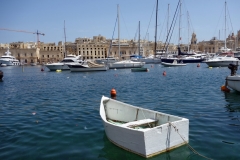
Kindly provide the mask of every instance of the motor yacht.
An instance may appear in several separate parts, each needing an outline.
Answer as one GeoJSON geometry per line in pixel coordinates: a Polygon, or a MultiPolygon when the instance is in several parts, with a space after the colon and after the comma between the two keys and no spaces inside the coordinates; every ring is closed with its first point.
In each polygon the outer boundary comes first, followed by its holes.
{"type": "Polygon", "coordinates": [[[83,61],[79,58],[82,56],[78,55],[80,56],[72,55],[68,55],[60,62],[47,64],[45,65],[50,71],[63,70],[70,70],[70,67],[69,69],[68,64],[76,63],[80,63],[83,61]]]}
{"type": "Polygon", "coordinates": [[[112,57],[108,57],[104,59],[96,59],[95,62],[99,64],[103,64],[104,63],[105,64],[114,63],[118,61],[118,58],[112,57]]]}
{"type": "Polygon", "coordinates": [[[8,46],[7,51],[2,57],[1,55],[0,61],[0,65],[3,66],[7,66],[20,65],[19,59],[18,61],[14,56],[11,56],[11,51],[10,53],[9,48],[8,46]]]}
{"type": "Polygon", "coordinates": [[[210,67],[227,67],[231,62],[231,64],[235,64],[235,65],[240,61],[239,59],[234,57],[233,53],[229,52],[229,53],[224,52],[226,53],[221,53],[216,56],[205,61],[202,62],[204,62],[210,67]]]}

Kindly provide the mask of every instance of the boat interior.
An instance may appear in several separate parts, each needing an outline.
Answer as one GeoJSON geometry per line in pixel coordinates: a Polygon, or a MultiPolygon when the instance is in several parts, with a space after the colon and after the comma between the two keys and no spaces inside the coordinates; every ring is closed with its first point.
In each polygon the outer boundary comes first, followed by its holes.
{"type": "Polygon", "coordinates": [[[106,120],[110,123],[124,127],[135,129],[153,128],[161,125],[166,124],[169,122],[173,122],[182,120],[183,118],[163,113],[150,110],[138,107],[137,107],[127,104],[111,99],[103,101],[105,112],[106,120]]]}

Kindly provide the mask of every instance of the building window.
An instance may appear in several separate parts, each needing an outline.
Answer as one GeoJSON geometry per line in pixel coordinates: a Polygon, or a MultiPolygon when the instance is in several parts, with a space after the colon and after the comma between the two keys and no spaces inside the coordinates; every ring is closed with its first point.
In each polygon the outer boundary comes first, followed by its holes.
{"type": "Polygon", "coordinates": [[[44,55],[41,56],[44,58],[44,55]]]}
{"type": "Polygon", "coordinates": [[[49,58],[49,55],[47,55],[47,58],[49,58]]]}

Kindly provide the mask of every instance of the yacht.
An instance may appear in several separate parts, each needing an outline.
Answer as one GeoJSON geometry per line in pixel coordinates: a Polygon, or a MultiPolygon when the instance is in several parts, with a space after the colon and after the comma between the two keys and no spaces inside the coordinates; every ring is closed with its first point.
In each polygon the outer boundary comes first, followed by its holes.
{"type": "Polygon", "coordinates": [[[68,64],[69,67],[71,72],[83,72],[98,71],[106,71],[110,68],[107,65],[103,64],[99,64],[89,61],[85,61],[81,63],[74,63],[68,64]]]}
{"type": "Polygon", "coordinates": [[[79,55],[80,56],[72,55],[68,55],[60,62],[47,64],[45,65],[50,71],[63,70],[69,70],[71,69],[67,66],[70,64],[75,63],[80,63],[83,61],[81,60],[80,59],[81,56],[79,55]]]}
{"type": "Polygon", "coordinates": [[[3,66],[7,66],[20,65],[19,59],[18,61],[14,56],[11,56],[11,52],[9,50],[9,46],[6,53],[5,51],[5,55],[1,56],[0,61],[0,65],[3,66]]]}
{"type": "Polygon", "coordinates": [[[108,57],[104,59],[96,59],[95,62],[99,64],[104,64],[102,63],[106,64],[113,63],[119,61],[118,58],[112,57],[108,57]]]}
{"type": "Polygon", "coordinates": [[[150,55],[146,57],[139,57],[135,55],[131,55],[133,56],[130,56],[131,60],[135,62],[145,62],[145,64],[152,64],[161,63],[161,59],[156,57],[153,56],[155,55],[150,55]]]}
{"type": "Polygon", "coordinates": [[[145,62],[136,62],[129,60],[121,60],[123,61],[119,61],[114,63],[109,63],[109,69],[117,69],[132,68],[140,68],[144,66],[145,64],[145,62]]]}
{"type": "Polygon", "coordinates": [[[214,57],[207,60],[208,61],[203,61],[210,67],[227,67],[231,62],[231,64],[235,64],[236,65],[240,60],[237,58],[235,58],[233,53],[229,52],[227,53],[221,53],[214,57]]]}

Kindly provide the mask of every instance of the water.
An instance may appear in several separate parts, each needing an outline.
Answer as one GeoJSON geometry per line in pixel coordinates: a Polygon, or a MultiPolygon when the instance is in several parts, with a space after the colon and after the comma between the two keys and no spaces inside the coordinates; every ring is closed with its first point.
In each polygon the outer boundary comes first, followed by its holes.
{"type": "MultiPolygon", "coordinates": [[[[0,84],[0,159],[22,159],[26,160],[41,159],[56,159],[60,160],[73,159],[99,159],[103,160],[124,159],[144,159],[144,158],[124,150],[114,145],[107,139],[99,114],[99,108],[101,95],[110,96],[110,89],[115,88],[117,92],[117,100],[125,102],[133,105],[158,111],[183,117],[188,118],[190,122],[189,143],[196,151],[205,156],[214,159],[240,159],[240,93],[233,91],[229,93],[225,93],[220,90],[225,81],[225,77],[230,74],[229,68],[207,68],[206,64],[201,64],[201,67],[197,67],[197,64],[188,64],[184,67],[168,68],[157,65],[145,65],[151,70],[148,72],[133,72],[129,69],[110,70],[106,72],[76,73],[71,73],[70,71],[56,72],[49,72],[46,67],[43,73],[40,66],[24,66],[24,70],[20,66],[4,67],[0,68],[4,73],[4,80],[0,84]],[[166,71],[167,75],[163,77],[162,72],[166,71]]],[[[172,160],[179,159],[205,159],[195,154],[185,145],[169,152],[150,158],[151,160],[164,159],[172,160]]]]}

